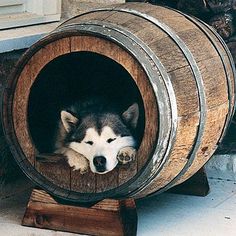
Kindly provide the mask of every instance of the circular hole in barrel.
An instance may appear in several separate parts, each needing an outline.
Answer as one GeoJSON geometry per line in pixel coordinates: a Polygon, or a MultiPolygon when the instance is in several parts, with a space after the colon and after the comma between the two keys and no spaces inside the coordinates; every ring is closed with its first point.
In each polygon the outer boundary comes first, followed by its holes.
{"type": "Polygon", "coordinates": [[[51,153],[57,138],[55,135],[58,131],[58,123],[60,119],[60,114],[62,110],[81,101],[97,102],[102,97],[101,101],[108,101],[112,108],[120,115],[129,108],[132,104],[137,103],[139,107],[139,117],[136,129],[135,135],[138,145],[141,143],[144,131],[145,121],[144,107],[141,95],[136,84],[126,69],[112,59],[97,53],[83,51],[66,54],[58,57],[51,61],[41,70],[31,88],[28,105],[28,117],[29,131],[33,143],[36,149],[40,153],[51,153]]]}
{"type": "Polygon", "coordinates": [[[39,186],[53,195],[67,200],[79,202],[96,201],[100,199],[111,197],[119,194],[123,195],[137,188],[136,182],[145,170],[144,180],[149,170],[153,170],[152,159],[159,136],[159,126],[157,96],[145,64],[138,60],[133,53],[110,41],[100,38],[82,35],[70,38],[54,39],[50,37],[37,43],[34,47],[30,48],[18,64],[19,69],[15,71],[14,82],[8,86],[13,86],[14,98],[12,104],[12,94],[5,93],[10,106],[6,112],[5,127],[9,127],[11,136],[13,150],[17,161],[24,172],[39,186]],[[137,149],[136,159],[127,163],[122,163],[115,168],[111,168],[106,174],[98,174],[90,171],[83,173],[72,169],[64,156],[51,153],[52,141],[54,137],[54,131],[57,127],[57,123],[60,118],[61,107],[66,106],[84,95],[93,99],[96,93],[104,95],[104,91],[109,101],[116,100],[115,104],[119,105],[122,111],[135,101],[139,106],[140,113],[137,131],[139,139],[137,149]],[[45,157],[51,160],[45,161],[45,157]]]}

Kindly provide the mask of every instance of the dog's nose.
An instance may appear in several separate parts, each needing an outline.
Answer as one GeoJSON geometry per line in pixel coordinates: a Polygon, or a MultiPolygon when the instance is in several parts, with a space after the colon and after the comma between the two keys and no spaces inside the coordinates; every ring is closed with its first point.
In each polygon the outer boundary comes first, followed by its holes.
{"type": "Polygon", "coordinates": [[[97,171],[100,172],[104,172],[106,169],[106,158],[103,156],[96,156],[96,158],[95,156],[93,160],[94,166],[95,166],[97,171]]]}

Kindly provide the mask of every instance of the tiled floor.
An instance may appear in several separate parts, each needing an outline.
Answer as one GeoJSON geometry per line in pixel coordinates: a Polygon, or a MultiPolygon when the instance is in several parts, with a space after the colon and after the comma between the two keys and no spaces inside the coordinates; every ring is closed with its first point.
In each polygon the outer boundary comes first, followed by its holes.
{"type": "MultiPolygon", "coordinates": [[[[206,198],[172,194],[164,194],[148,199],[141,200],[137,202],[138,218],[138,236],[191,236],[236,236],[236,184],[232,181],[227,181],[214,179],[210,179],[211,192],[206,198]]],[[[29,195],[31,191],[26,189],[23,193],[21,192],[0,201],[0,236],[47,236],[76,235],[67,233],[45,230],[35,229],[21,226],[20,224],[29,195]]]]}

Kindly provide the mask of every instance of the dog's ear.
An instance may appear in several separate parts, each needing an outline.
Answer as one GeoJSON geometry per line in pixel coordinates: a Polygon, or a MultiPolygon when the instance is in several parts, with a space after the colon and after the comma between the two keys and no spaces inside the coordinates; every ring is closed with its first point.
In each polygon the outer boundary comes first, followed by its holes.
{"type": "Polygon", "coordinates": [[[78,118],[71,114],[70,112],[62,110],[61,113],[61,120],[64,127],[67,132],[70,132],[76,125],[78,121],[78,118]]]}
{"type": "Polygon", "coordinates": [[[137,103],[135,103],[129,107],[122,115],[123,120],[133,128],[135,129],[137,126],[139,115],[139,108],[137,103]]]}

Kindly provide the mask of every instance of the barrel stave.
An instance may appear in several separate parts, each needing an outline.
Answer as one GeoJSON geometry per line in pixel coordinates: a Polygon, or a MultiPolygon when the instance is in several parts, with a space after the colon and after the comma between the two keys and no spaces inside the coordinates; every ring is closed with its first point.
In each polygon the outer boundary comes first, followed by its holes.
{"type": "Polygon", "coordinates": [[[169,73],[172,83],[176,96],[178,111],[178,116],[181,117],[190,117],[191,115],[199,112],[199,102],[197,89],[195,80],[193,80],[193,74],[191,70],[190,66],[185,66],[185,67],[177,69],[178,70],[170,71],[169,73]]]}
{"type": "Polygon", "coordinates": [[[201,144],[192,164],[187,170],[175,184],[179,184],[183,182],[189,178],[199,170],[209,159],[213,154],[218,146],[218,142],[219,138],[220,137],[224,127],[227,114],[228,110],[228,103],[226,103],[219,106],[208,110],[208,111],[205,132],[202,138],[201,144]]]}
{"type": "Polygon", "coordinates": [[[215,107],[222,105],[220,104],[228,103],[228,88],[227,84],[226,75],[224,71],[224,68],[219,57],[214,57],[214,58],[198,62],[198,66],[201,72],[204,83],[204,87],[206,96],[207,108],[208,110],[215,107]]]}
{"type": "Polygon", "coordinates": [[[67,163],[61,162],[56,164],[54,163],[47,163],[47,165],[39,163],[36,162],[35,165],[36,170],[44,176],[54,184],[58,186],[67,190],[70,190],[70,178],[71,172],[70,168],[65,164],[67,163]],[[63,175],[63,179],[62,177],[63,175]]]}

